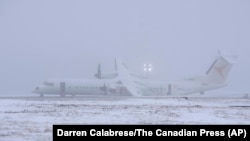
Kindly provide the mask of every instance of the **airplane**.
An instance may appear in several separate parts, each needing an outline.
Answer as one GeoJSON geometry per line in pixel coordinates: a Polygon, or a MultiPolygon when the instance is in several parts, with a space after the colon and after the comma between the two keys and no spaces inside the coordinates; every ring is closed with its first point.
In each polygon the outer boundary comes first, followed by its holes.
{"type": "Polygon", "coordinates": [[[40,94],[41,98],[45,94],[54,94],[62,96],[69,95],[75,96],[76,95],[103,95],[126,96],[133,96],[137,97],[150,96],[174,96],[185,95],[194,93],[198,93],[203,94],[207,91],[216,89],[224,87],[227,85],[226,81],[228,77],[230,71],[232,67],[232,64],[229,59],[219,55],[212,64],[209,68],[206,73],[200,76],[181,80],[182,81],[152,81],[148,79],[142,79],[138,77],[133,76],[129,71],[122,61],[118,59],[116,69],[117,67],[117,74],[115,77],[104,79],[103,78],[99,79],[54,79],[45,81],[44,83],[36,87],[33,93],[40,94]]]}

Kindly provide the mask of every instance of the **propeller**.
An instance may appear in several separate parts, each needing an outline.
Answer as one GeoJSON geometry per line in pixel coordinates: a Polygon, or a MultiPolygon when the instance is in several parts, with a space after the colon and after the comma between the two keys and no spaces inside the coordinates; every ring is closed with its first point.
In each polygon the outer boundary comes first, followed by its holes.
{"type": "Polygon", "coordinates": [[[95,76],[96,78],[101,79],[102,78],[101,73],[101,64],[98,64],[97,74],[96,72],[95,76]]]}
{"type": "Polygon", "coordinates": [[[106,94],[107,96],[109,94],[109,90],[107,85],[106,84],[104,80],[104,83],[102,87],[100,87],[100,90],[104,91],[106,94]]]}
{"type": "Polygon", "coordinates": [[[115,64],[115,71],[117,71],[117,64],[116,59],[114,60],[115,64]]]}

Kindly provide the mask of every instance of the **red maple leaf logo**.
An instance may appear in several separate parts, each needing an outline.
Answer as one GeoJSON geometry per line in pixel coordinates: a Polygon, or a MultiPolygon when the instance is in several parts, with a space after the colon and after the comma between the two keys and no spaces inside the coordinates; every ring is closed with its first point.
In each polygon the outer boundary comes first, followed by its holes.
{"type": "Polygon", "coordinates": [[[226,65],[223,66],[215,67],[215,69],[224,80],[225,80],[225,77],[223,73],[224,69],[228,66],[226,65]]]}

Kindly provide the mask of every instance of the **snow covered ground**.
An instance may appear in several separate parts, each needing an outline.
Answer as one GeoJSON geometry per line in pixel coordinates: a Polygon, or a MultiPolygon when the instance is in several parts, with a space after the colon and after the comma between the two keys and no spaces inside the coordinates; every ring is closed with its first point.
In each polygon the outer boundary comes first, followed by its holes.
{"type": "Polygon", "coordinates": [[[36,97],[0,97],[0,141],[48,141],[52,140],[52,125],[55,124],[250,124],[250,99],[244,98],[226,97],[192,97],[184,98],[178,97],[174,98],[166,97],[137,98],[125,97],[67,97],[63,98],[55,96],[56,97],[46,97],[42,98],[36,97]]]}

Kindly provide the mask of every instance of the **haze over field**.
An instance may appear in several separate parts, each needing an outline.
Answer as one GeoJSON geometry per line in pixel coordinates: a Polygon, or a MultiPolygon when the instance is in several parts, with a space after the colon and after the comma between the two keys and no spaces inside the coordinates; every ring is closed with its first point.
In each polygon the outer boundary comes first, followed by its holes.
{"type": "Polygon", "coordinates": [[[15,93],[16,94],[30,93],[32,89],[43,81],[49,78],[93,78],[98,63],[102,63],[103,70],[110,71],[114,69],[113,60],[116,57],[120,58],[129,66],[130,70],[143,74],[143,63],[152,63],[154,71],[150,74],[150,78],[156,80],[170,80],[202,74],[207,70],[219,50],[223,53],[227,53],[239,56],[237,62],[233,68],[228,81],[229,85],[218,92],[222,91],[231,92],[250,92],[250,66],[250,58],[249,53],[250,39],[250,22],[249,18],[250,8],[250,2],[246,0],[237,1],[231,0],[188,1],[184,0],[172,1],[158,0],[154,1],[148,0],[129,0],[125,1],[107,0],[82,1],[78,0],[69,1],[65,0],[44,0],[40,1],[24,0],[19,1],[15,0],[1,0],[0,5],[0,62],[1,66],[0,73],[0,95],[15,93]]]}

